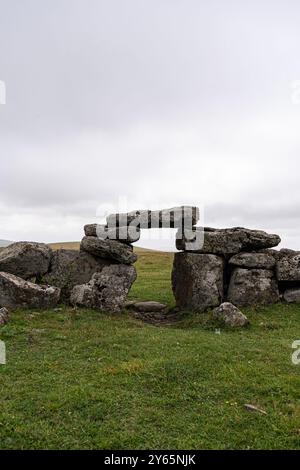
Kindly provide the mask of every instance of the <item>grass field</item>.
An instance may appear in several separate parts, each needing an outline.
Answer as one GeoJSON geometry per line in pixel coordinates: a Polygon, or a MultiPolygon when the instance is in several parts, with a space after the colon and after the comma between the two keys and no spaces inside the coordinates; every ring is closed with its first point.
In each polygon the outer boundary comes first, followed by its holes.
{"type": "MultiPolygon", "coordinates": [[[[208,321],[208,315],[189,314],[183,321],[171,327],[156,327],[144,324],[126,314],[115,316],[85,309],[74,311],[69,308],[49,312],[26,311],[14,312],[11,323],[0,329],[0,337],[7,345],[7,365],[0,365],[0,449],[259,449],[300,449],[300,367],[291,363],[292,342],[300,337],[300,306],[279,306],[244,310],[251,321],[250,329],[231,331],[222,329],[219,335],[208,321]],[[248,411],[243,407],[246,402],[266,410],[267,415],[248,411]]],[[[137,264],[138,279],[130,295],[131,298],[159,300],[174,305],[170,284],[172,254],[141,250],[137,264]]]]}

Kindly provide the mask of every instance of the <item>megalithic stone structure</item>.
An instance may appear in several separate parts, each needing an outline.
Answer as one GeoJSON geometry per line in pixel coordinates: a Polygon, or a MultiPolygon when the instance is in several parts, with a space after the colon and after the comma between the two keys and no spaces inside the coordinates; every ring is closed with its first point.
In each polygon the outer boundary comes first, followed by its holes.
{"type": "MultiPolygon", "coordinates": [[[[28,306],[40,308],[54,307],[59,301],[118,313],[125,307],[127,294],[136,278],[136,272],[134,264],[138,258],[131,244],[139,240],[141,229],[160,228],[177,228],[176,247],[180,252],[175,254],[172,274],[173,290],[177,305],[182,310],[194,310],[200,312],[219,306],[223,302],[231,302],[237,306],[268,305],[283,300],[287,302],[300,302],[300,252],[284,249],[279,251],[275,249],[281,241],[278,235],[241,227],[218,229],[207,227],[195,227],[200,220],[199,208],[192,206],[182,206],[155,211],[148,210],[134,211],[122,214],[112,214],[108,216],[106,225],[92,224],[84,226],[85,236],[81,241],[80,252],[69,250],[60,250],[53,252],[47,245],[30,242],[17,242],[0,251],[0,307],[11,307],[28,306]]],[[[230,307],[224,304],[221,314],[225,316],[224,309],[230,307]]]]}

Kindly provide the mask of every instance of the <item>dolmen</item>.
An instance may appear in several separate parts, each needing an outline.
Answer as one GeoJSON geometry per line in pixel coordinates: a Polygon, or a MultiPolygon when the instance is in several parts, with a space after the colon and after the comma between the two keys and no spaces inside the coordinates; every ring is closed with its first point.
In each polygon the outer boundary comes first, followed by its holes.
{"type": "Polygon", "coordinates": [[[270,305],[282,300],[290,303],[300,302],[300,252],[286,249],[276,250],[281,240],[278,235],[241,227],[219,229],[197,226],[200,219],[199,208],[191,206],[181,206],[157,211],[142,210],[108,215],[105,224],[89,224],[84,227],[84,236],[81,241],[79,251],[63,249],[54,251],[47,244],[32,242],[17,242],[0,251],[0,309],[34,308],[39,309],[53,308],[59,303],[111,312],[120,312],[126,307],[128,294],[137,276],[135,265],[137,258],[132,245],[140,239],[141,230],[155,228],[176,228],[176,246],[172,274],[172,286],[178,312],[193,311],[203,312],[209,309],[216,309],[214,315],[228,323],[230,318],[234,324],[247,323],[236,308],[245,306],[270,305]]]}

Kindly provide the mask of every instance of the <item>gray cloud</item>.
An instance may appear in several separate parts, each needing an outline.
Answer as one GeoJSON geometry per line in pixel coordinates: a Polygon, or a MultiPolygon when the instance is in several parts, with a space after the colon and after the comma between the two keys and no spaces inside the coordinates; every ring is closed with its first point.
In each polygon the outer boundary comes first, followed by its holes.
{"type": "MultiPolygon", "coordinates": [[[[82,224],[96,220],[97,209],[100,204],[117,206],[120,198],[128,198],[128,208],[170,206],[183,203],[195,203],[205,207],[205,223],[218,226],[245,225],[280,231],[285,243],[298,248],[300,191],[298,182],[300,141],[299,136],[300,106],[293,105],[291,83],[300,78],[300,66],[298,57],[300,6],[297,0],[240,2],[236,0],[207,2],[170,0],[151,1],[53,0],[0,1],[1,24],[0,33],[0,79],[5,80],[7,88],[7,104],[0,107],[0,207],[1,239],[72,240],[81,237],[82,224]]],[[[146,245],[173,248],[172,241],[144,241],[146,245]]]]}

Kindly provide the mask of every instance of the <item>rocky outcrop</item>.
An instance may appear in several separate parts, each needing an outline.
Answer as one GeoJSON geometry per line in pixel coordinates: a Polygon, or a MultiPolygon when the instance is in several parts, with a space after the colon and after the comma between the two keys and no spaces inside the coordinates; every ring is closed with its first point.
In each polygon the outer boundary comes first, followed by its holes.
{"type": "Polygon", "coordinates": [[[278,285],[273,271],[261,269],[250,269],[236,268],[232,274],[229,286],[228,295],[227,297],[228,301],[238,306],[263,305],[273,304],[279,301],[279,294],[278,285]]]}
{"type": "Polygon", "coordinates": [[[140,238],[140,233],[141,233],[139,228],[135,226],[131,226],[113,227],[109,228],[104,225],[94,224],[90,224],[84,226],[85,235],[88,236],[97,237],[104,240],[108,239],[111,240],[116,240],[123,243],[130,244],[137,242],[140,238]]]}
{"type": "Polygon", "coordinates": [[[108,259],[124,264],[131,264],[135,263],[137,259],[137,255],[133,253],[133,249],[131,245],[127,245],[114,240],[102,240],[96,237],[85,237],[81,241],[80,249],[91,254],[96,257],[101,258],[108,259]]]}
{"type": "Polygon", "coordinates": [[[234,256],[229,260],[229,264],[235,266],[250,269],[269,269],[269,270],[274,268],[276,264],[276,260],[272,252],[260,252],[240,253],[234,256]]]}
{"type": "Polygon", "coordinates": [[[7,272],[26,279],[38,278],[48,272],[52,255],[52,250],[46,245],[42,243],[28,242],[18,242],[12,244],[5,248],[0,253],[0,271],[7,272]]]}
{"type": "Polygon", "coordinates": [[[174,263],[172,275],[172,281],[173,291],[176,301],[177,306],[182,309],[194,310],[199,311],[203,311],[208,308],[218,306],[222,300],[224,295],[223,273],[224,265],[224,260],[220,257],[210,254],[176,253],[174,259],[174,263]]]}
{"type": "Polygon", "coordinates": [[[112,263],[106,259],[95,257],[87,252],[61,249],[54,252],[49,272],[43,277],[42,282],[48,284],[61,288],[61,297],[59,301],[69,303],[71,291],[75,285],[83,284],[90,281],[94,273],[101,272],[104,267],[112,263]]]}
{"type": "Polygon", "coordinates": [[[213,310],[213,318],[217,321],[231,327],[243,327],[249,325],[249,321],[245,315],[235,306],[229,302],[225,302],[218,307],[213,310]]]}
{"type": "Polygon", "coordinates": [[[114,265],[103,268],[101,273],[94,274],[90,282],[86,284],[75,286],[72,291],[71,296],[71,304],[75,306],[88,307],[115,313],[121,311],[125,304],[128,293],[132,285],[136,278],[136,271],[134,266],[122,265],[114,265]]]}
{"type": "Polygon", "coordinates": [[[198,231],[203,233],[203,229],[199,228],[195,228],[192,230],[185,230],[183,236],[181,231],[178,232],[176,242],[176,248],[179,250],[188,251],[192,251],[196,253],[203,253],[229,256],[246,251],[255,251],[275,247],[279,244],[281,240],[279,236],[274,234],[269,234],[263,231],[246,229],[244,228],[218,229],[208,229],[208,231],[204,229],[204,241],[201,233],[197,236],[195,235],[198,231]]]}
{"type": "Polygon", "coordinates": [[[0,272],[0,306],[13,309],[20,308],[29,308],[46,309],[55,307],[59,301],[60,295],[60,288],[49,286],[40,286],[9,273],[0,272]]]}
{"type": "Polygon", "coordinates": [[[2,326],[8,323],[9,319],[9,311],[4,307],[2,308],[0,308],[0,326],[2,326]]]}

